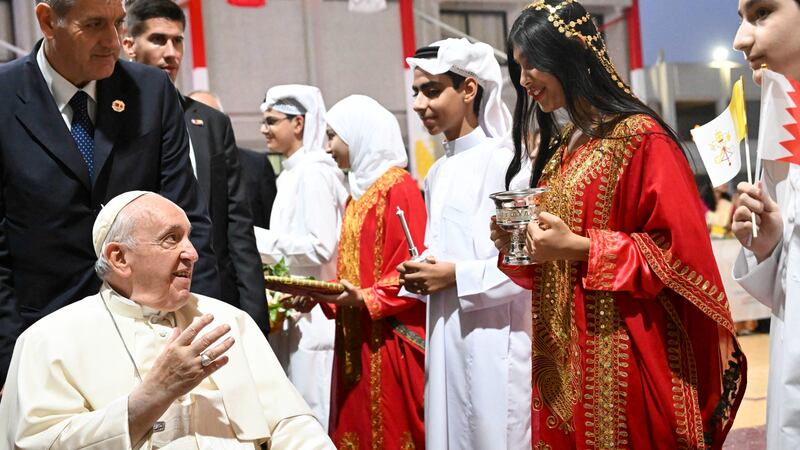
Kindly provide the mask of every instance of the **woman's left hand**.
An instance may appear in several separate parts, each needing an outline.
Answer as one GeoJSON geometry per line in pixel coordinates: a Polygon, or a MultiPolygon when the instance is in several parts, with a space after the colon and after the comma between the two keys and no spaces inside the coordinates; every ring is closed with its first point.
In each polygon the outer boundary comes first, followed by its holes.
{"type": "Polygon", "coordinates": [[[552,214],[545,212],[540,212],[538,216],[538,222],[532,222],[528,224],[526,232],[526,250],[534,262],[543,262],[559,260],[580,261],[587,261],[589,255],[590,239],[573,233],[562,219],[552,214]]]}
{"type": "Polygon", "coordinates": [[[328,303],[340,306],[364,306],[364,299],[359,289],[351,283],[344,279],[339,282],[344,286],[345,290],[341,293],[336,295],[330,295],[313,293],[313,297],[316,301],[328,303]]]}

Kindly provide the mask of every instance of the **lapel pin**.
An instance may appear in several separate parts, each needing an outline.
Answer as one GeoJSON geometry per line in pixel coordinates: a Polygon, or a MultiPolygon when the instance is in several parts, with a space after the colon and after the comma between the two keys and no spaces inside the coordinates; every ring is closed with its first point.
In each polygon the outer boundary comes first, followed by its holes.
{"type": "Polygon", "coordinates": [[[196,118],[192,118],[191,121],[192,124],[198,126],[202,126],[204,125],[204,121],[202,119],[196,118]]]}
{"type": "Polygon", "coordinates": [[[123,112],[125,109],[125,104],[123,101],[119,100],[114,100],[112,103],[112,109],[116,112],[123,112]]]}

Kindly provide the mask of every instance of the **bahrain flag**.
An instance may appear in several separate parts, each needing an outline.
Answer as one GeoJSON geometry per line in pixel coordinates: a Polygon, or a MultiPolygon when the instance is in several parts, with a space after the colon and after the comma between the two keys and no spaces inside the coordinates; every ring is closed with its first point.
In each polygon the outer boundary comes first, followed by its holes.
{"type": "Polygon", "coordinates": [[[761,159],[768,160],[774,160],[796,164],[800,164],[800,83],[775,72],[764,69],[762,73],[762,86],[760,120],[758,146],[758,154],[761,159]]]}

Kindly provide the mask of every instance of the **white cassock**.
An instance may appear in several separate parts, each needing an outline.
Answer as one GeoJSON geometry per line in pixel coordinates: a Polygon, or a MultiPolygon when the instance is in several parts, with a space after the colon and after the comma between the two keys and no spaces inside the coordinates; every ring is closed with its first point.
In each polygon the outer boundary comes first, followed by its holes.
{"type": "Polygon", "coordinates": [[[425,181],[426,204],[428,211],[426,238],[427,253],[438,260],[456,263],[456,287],[431,295],[428,300],[425,405],[426,447],[432,449],[530,449],[531,361],[531,292],[519,287],[497,268],[498,252],[489,236],[490,217],[495,214],[494,202],[488,197],[492,193],[505,190],[504,177],[512,156],[511,151],[498,145],[498,140],[488,138],[480,127],[469,134],[445,145],[447,154],[434,164],[425,181]]]}
{"type": "Polygon", "coordinates": [[[764,160],[764,183],[771,197],[777,200],[783,219],[783,238],[770,256],[758,265],[752,252],[742,249],[736,261],[732,275],[748,293],[771,309],[770,352],[767,422],[767,448],[773,450],[800,449],[800,227],[795,225],[800,218],[800,166],[764,160]]]}
{"type": "MultiPolygon", "coordinates": [[[[256,243],[263,262],[272,264],[284,257],[293,275],[314,277],[319,280],[330,280],[336,278],[336,260],[338,240],[347,193],[343,174],[328,154],[320,150],[309,152],[302,147],[283,162],[283,169],[277,180],[277,193],[271,214],[269,231],[255,226],[256,243]]],[[[319,306],[315,306],[310,313],[302,314],[290,322],[284,331],[270,334],[270,342],[287,375],[327,430],[328,421],[335,328],[335,321],[327,319],[319,306]]]]}
{"type": "Polygon", "coordinates": [[[333,445],[308,407],[283,373],[265,338],[249,315],[221,301],[197,295],[175,313],[163,313],[143,307],[121,296],[104,284],[99,293],[65,307],[41,319],[22,334],[16,344],[0,408],[0,446],[7,448],[34,449],[85,449],[255,449],[266,442],[269,449],[334,449],[333,445]],[[228,352],[229,362],[190,392],[176,400],[159,420],[164,424],[162,431],[149,433],[142,442],[130,442],[128,426],[128,395],[138,382],[132,357],[142,377],[146,376],[154,361],[167,344],[175,324],[183,329],[196,317],[205,313],[213,313],[214,321],[204,329],[203,334],[224,323],[232,326],[229,334],[237,340],[228,352]]]}

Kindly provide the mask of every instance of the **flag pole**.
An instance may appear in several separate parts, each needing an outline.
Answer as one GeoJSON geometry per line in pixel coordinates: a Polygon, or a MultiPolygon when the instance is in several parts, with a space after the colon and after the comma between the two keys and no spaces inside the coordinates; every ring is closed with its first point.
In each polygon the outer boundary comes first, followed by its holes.
{"type": "MultiPolygon", "coordinates": [[[[761,180],[763,176],[762,171],[763,170],[762,157],[761,153],[757,151],[756,160],[755,176],[757,181],[761,180]]],[[[767,64],[761,64],[760,68],[762,72],[762,77],[764,76],[763,72],[767,70],[768,68],[767,64]]],[[[763,89],[762,91],[762,100],[763,98],[763,89]]],[[[761,137],[759,135],[759,140],[761,137]]],[[[759,148],[761,147],[759,144],[759,148]]],[[[763,106],[763,101],[762,104],[763,106]]]]}
{"type": "MultiPolygon", "coordinates": [[[[746,133],[744,140],[745,144],[745,150],[747,162],[747,169],[748,183],[752,185],[754,184],[753,179],[753,175],[751,172],[750,155],[749,144],[749,140],[746,133]]],[[[755,212],[751,211],[751,218],[753,225],[753,237],[756,238],[758,237],[758,227],[756,221],[756,217],[755,212]]],[[[758,165],[761,161],[757,161],[757,171],[758,169],[758,165]]],[[[747,130],[747,124],[744,129],[747,130]]],[[[758,154],[757,157],[758,160],[758,154]]]]}
{"type": "MultiPolygon", "coordinates": [[[[746,103],[742,97],[743,115],[745,132],[744,135],[744,139],[747,175],[749,184],[753,185],[754,183],[753,179],[754,175],[751,169],[750,150],[748,133],[748,127],[746,113],[746,103]]],[[[753,226],[753,237],[758,238],[758,229],[755,212],[751,211],[751,219],[753,226]]],[[[741,75],[739,81],[742,86],[742,95],[743,97],[743,78],[741,75]]],[[[757,170],[758,168],[758,160],[757,162],[757,170]]]]}

